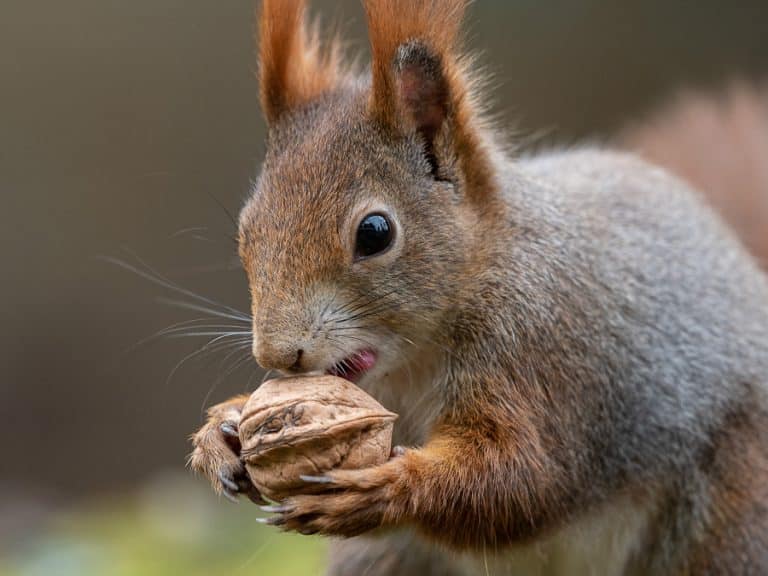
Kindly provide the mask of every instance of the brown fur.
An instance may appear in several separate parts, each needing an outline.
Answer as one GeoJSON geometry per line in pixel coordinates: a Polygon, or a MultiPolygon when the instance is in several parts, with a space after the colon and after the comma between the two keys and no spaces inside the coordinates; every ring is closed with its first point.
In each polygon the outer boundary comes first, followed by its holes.
{"type": "Polygon", "coordinates": [[[713,504],[712,511],[693,548],[686,569],[687,573],[715,575],[725,574],[762,575],[762,568],[755,564],[754,558],[768,556],[768,539],[762,519],[765,515],[768,504],[768,454],[765,449],[768,442],[768,414],[757,411],[739,411],[729,415],[730,426],[717,437],[711,451],[705,455],[712,480],[709,496],[713,504]]]}

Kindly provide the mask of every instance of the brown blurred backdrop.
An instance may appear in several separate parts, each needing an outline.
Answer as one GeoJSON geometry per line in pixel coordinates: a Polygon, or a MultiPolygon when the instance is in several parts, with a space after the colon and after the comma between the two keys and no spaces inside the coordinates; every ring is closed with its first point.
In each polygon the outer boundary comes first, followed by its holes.
{"type": "MultiPolygon", "coordinates": [[[[188,361],[168,379],[178,362],[206,341],[157,340],[134,347],[140,340],[171,324],[200,316],[157,301],[173,294],[99,258],[108,255],[138,265],[138,257],[183,286],[247,311],[246,284],[237,266],[230,213],[237,214],[263,151],[264,128],[258,112],[251,34],[252,0],[79,0],[59,1],[1,0],[0,5],[0,453],[0,509],[27,499],[67,500],[88,494],[126,489],[163,469],[182,469],[188,449],[187,436],[200,422],[202,407],[253,386],[259,377],[253,362],[220,379],[237,358],[222,353],[188,361]]],[[[496,110],[524,142],[545,145],[605,137],[684,87],[714,88],[733,78],[756,78],[768,72],[767,3],[763,0],[678,2],[666,0],[520,0],[513,2],[477,1],[472,10],[470,38],[494,76],[496,110]]],[[[315,2],[327,14],[338,14],[357,48],[365,49],[362,11],[357,0],[315,2]]]]}

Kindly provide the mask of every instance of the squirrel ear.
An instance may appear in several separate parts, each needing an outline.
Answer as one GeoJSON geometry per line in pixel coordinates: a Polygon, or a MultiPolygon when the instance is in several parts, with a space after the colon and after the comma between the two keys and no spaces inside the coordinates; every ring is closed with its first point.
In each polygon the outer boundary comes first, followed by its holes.
{"type": "Polygon", "coordinates": [[[472,92],[472,82],[467,70],[467,61],[458,51],[461,23],[470,0],[365,0],[372,56],[372,82],[370,108],[373,116],[399,134],[419,134],[425,142],[427,156],[435,172],[441,156],[448,155],[458,160],[468,196],[482,198],[493,188],[489,156],[480,133],[483,127],[472,92]]]}
{"type": "Polygon", "coordinates": [[[405,119],[413,121],[417,129],[423,127],[429,130],[438,127],[449,111],[451,90],[448,79],[452,67],[456,66],[455,46],[467,0],[365,0],[372,55],[372,112],[382,120],[393,125],[405,119]]]}
{"type": "Polygon", "coordinates": [[[308,29],[305,16],[306,0],[263,0],[258,20],[259,44],[259,72],[261,105],[267,122],[272,123],[284,112],[309,101],[334,88],[340,82],[342,73],[340,44],[335,40],[325,47],[321,46],[316,25],[308,29]]]}

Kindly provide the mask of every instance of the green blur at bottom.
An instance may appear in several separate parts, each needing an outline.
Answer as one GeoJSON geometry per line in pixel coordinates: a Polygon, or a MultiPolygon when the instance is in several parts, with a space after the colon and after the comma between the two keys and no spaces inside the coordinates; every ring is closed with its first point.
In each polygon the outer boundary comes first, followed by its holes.
{"type": "Polygon", "coordinates": [[[326,543],[323,539],[283,533],[254,521],[261,515],[256,506],[245,500],[236,505],[215,497],[200,480],[173,476],[157,480],[137,494],[89,503],[53,516],[35,533],[0,551],[0,575],[17,576],[163,576],[167,575],[202,576],[228,575],[311,576],[323,574],[326,557],[326,543]]]}

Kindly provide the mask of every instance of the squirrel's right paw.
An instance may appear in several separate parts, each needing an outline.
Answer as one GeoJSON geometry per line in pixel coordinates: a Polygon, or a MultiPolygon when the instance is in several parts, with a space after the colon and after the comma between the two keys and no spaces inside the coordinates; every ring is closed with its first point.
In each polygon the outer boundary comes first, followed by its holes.
{"type": "Polygon", "coordinates": [[[240,456],[241,448],[238,431],[242,402],[234,400],[214,407],[208,411],[209,418],[205,425],[191,437],[194,448],[189,460],[190,467],[197,472],[205,475],[210,481],[215,491],[236,502],[239,494],[245,495],[252,501],[258,504],[266,503],[248,476],[240,456]]]}

